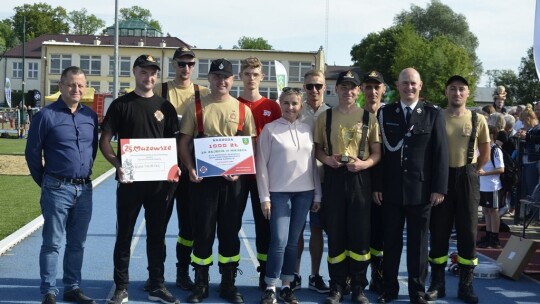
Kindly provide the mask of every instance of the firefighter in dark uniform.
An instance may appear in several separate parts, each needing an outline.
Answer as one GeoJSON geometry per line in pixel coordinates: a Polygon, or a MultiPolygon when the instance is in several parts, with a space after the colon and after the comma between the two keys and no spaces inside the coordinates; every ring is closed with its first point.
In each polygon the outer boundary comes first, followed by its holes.
{"type": "Polygon", "coordinates": [[[432,209],[430,229],[430,247],[429,260],[431,267],[431,284],[426,295],[427,300],[434,301],[445,296],[445,268],[448,258],[449,242],[452,226],[456,227],[459,271],[458,297],[467,303],[478,303],[478,297],[474,294],[472,286],[473,270],[478,263],[476,253],[477,215],[480,197],[479,178],[478,172],[490,158],[490,139],[487,124],[483,115],[473,115],[471,111],[466,109],[466,104],[469,93],[468,83],[463,77],[456,75],[449,78],[446,84],[445,93],[448,99],[448,105],[445,112],[446,130],[449,144],[452,148],[449,154],[449,173],[448,194],[443,203],[432,209]],[[478,158],[476,151],[480,152],[478,158]]]}
{"type": "MultiPolygon", "coordinates": [[[[382,270],[384,249],[383,242],[384,238],[383,233],[383,224],[382,206],[375,204],[371,204],[371,225],[370,248],[370,252],[371,258],[370,262],[371,270],[371,278],[369,286],[369,290],[381,294],[383,290],[383,277],[382,270]]],[[[383,75],[377,71],[373,70],[366,74],[365,74],[362,80],[361,89],[364,95],[365,99],[364,109],[374,114],[376,114],[381,106],[381,101],[386,91],[386,88],[383,75]]]]}
{"type": "Polygon", "coordinates": [[[398,298],[399,289],[398,276],[399,265],[403,247],[403,229],[406,220],[407,234],[407,254],[408,290],[411,303],[427,303],[425,297],[425,279],[427,274],[428,248],[428,231],[431,207],[441,203],[447,191],[448,169],[448,146],[445,128],[444,114],[439,108],[419,99],[422,83],[419,73],[410,67],[400,72],[397,84],[401,101],[382,107],[377,115],[381,131],[383,146],[381,161],[374,171],[374,180],[373,189],[375,202],[383,206],[385,259],[383,270],[384,292],[378,299],[378,303],[386,303],[398,298]]]}
{"type": "Polygon", "coordinates": [[[347,277],[351,278],[352,300],[358,303],[369,303],[363,291],[368,284],[366,274],[370,258],[370,241],[371,174],[369,169],[380,160],[380,143],[379,130],[375,115],[356,106],[356,99],[360,91],[360,80],[356,73],[350,70],[339,74],[336,85],[336,91],[340,103],[317,118],[314,137],[317,159],[324,164],[324,176],[321,219],[328,238],[328,265],[331,284],[329,295],[324,304],[336,304],[341,302],[346,285],[347,277]]]}

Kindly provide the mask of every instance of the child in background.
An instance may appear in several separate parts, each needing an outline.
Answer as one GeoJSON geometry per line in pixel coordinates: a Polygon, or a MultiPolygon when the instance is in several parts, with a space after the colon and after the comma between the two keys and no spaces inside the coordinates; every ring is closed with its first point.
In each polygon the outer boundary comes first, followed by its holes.
{"type": "Polygon", "coordinates": [[[504,163],[502,151],[499,146],[495,143],[495,139],[499,130],[495,127],[489,124],[490,143],[491,149],[494,150],[491,154],[493,158],[483,166],[478,172],[480,176],[480,204],[483,208],[486,221],[486,235],[476,245],[481,248],[501,248],[498,236],[500,225],[500,219],[498,210],[504,203],[502,195],[502,184],[499,176],[504,172],[504,163]]]}

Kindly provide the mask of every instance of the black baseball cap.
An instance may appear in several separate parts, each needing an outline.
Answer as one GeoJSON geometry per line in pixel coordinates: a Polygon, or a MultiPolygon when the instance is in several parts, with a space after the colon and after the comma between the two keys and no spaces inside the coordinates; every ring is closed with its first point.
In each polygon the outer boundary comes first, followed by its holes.
{"type": "Polygon", "coordinates": [[[368,73],[364,74],[362,82],[363,83],[370,81],[375,81],[379,83],[384,83],[384,79],[381,73],[375,70],[373,70],[368,73]]]}
{"type": "Polygon", "coordinates": [[[138,67],[147,67],[151,66],[155,67],[159,70],[160,70],[160,66],[159,65],[153,56],[144,54],[146,55],[141,55],[136,59],[134,63],[133,68],[138,67]]]}
{"type": "Polygon", "coordinates": [[[338,76],[336,83],[336,87],[337,86],[344,82],[350,82],[358,86],[360,85],[360,80],[358,74],[351,70],[349,70],[347,71],[341,72],[338,76]]]}
{"type": "Polygon", "coordinates": [[[177,49],[174,54],[173,59],[182,57],[183,56],[190,56],[194,58],[196,57],[193,51],[187,47],[181,47],[177,49]]]}
{"type": "Polygon", "coordinates": [[[449,86],[452,82],[457,81],[461,82],[468,86],[469,85],[467,80],[461,76],[457,75],[454,75],[449,78],[446,83],[446,86],[449,86]]]}
{"type": "Polygon", "coordinates": [[[227,77],[229,77],[233,76],[232,68],[232,64],[228,60],[221,58],[223,59],[217,59],[212,61],[210,66],[209,73],[210,74],[214,74],[223,75],[227,77]]]}

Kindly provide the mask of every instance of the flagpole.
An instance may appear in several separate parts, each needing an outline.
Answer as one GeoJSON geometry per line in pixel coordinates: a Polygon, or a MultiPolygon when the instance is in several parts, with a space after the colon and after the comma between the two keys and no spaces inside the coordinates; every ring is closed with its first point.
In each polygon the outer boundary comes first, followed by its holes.
{"type": "Polygon", "coordinates": [[[535,19],[534,32],[533,56],[535,64],[537,75],[540,80],[540,0],[536,0],[536,5],[535,19]]]}
{"type": "Polygon", "coordinates": [[[113,85],[113,97],[115,100],[118,96],[118,83],[119,51],[119,34],[118,13],[119,10],[118,5],[118,0],[115,0],[115,26],[114,47],[114,64],[113,85]]]}

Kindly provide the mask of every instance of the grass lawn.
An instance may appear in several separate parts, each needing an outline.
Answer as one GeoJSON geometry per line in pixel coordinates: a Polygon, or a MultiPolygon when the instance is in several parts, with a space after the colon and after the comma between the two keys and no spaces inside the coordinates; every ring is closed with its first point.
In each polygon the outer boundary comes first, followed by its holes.
{"type": "MultiPolygon", "coordinates": [[[[0,175],[0,239],[4,238],[37,217],[41,212],[39,203],[40,195],[40,189],[30,176],[0,175]]],[[[26,139],[10,139],[0,138],[0,158],[3,155],[24,155],[24,151],[26,143],[26,139]]],[[[96,178],[113,167],[105,160],[105,159],[98,150],[93,169],[92,179],[96,178]]]]}

